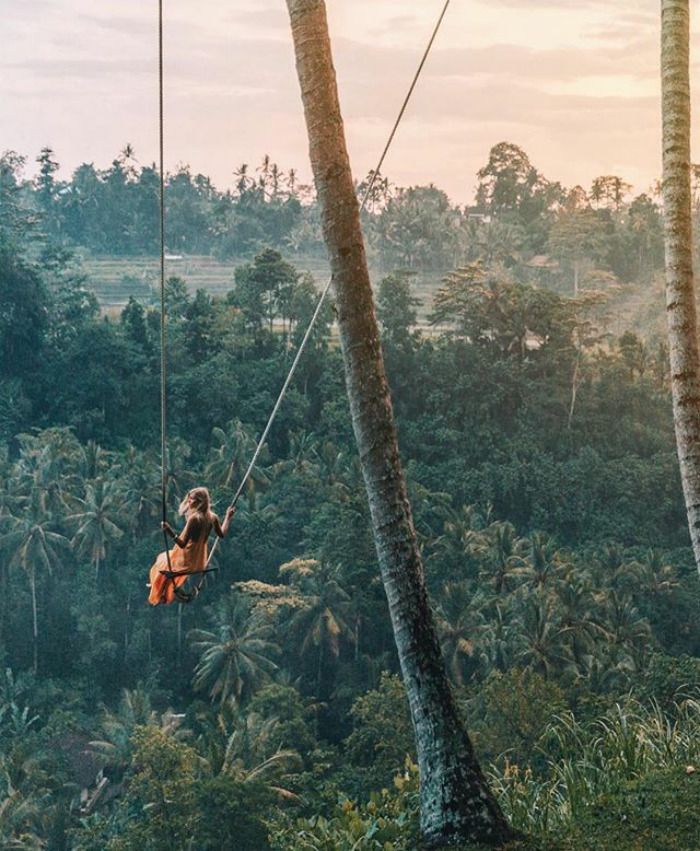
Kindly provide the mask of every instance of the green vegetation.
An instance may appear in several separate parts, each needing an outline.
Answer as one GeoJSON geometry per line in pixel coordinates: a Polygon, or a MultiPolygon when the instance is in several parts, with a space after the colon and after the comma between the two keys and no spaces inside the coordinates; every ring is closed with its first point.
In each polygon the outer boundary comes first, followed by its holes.
{"type": "MultiPolygon", "coordinates": [[[[159,316],[138,287],[116,317],[101,315],[89,277],[76,258],[82,250],[122,257],[153,252],[155,176],[124,153],[105,173],[84,165],[62,183],[46,150],[35,182],[23,181],[16,154],[0,162],[0,847],[81,851],[190,848],[285,849],[416,849],[417,785],[412,739],[352,436],[329,306],[316,331],[217,559],[220,569],[194,605],[153,609],[146,606],[146,573],[159,549],[159,316]]],[[[515,145],[498,145],[480,173],[479,208],[457,209],[435,186],[398,189],[383,181],[365,220],[374,266],[385,270],[377,288],[386,359],[429,587],[449,673],[492,788],[531,849],[697,849],[700,640],[698,582],[688,541],[673,440],[666,358],[655,311],[661,255],[658,206],[647,195],[630,200],[620,178],[601,177],[588,193],[546,181],[515,145]],[[431,279],[434,301],[417,305],[414,272],[431,279]],[[416,330],[418,310],[436,325],[431,336],[416,330]]],[[[314,200],[269,162],[253,177],[241,168],[237,190],[225,194],[184,170],[170,177],[170,250],[234,258],[236,270],[218,292],[193,291],[182,276],[168,280],[170,513],[187,487],[206,483],[222,513],[242,475],[314,304],[316,284],[296,259],[321,253],[314,200]]]]}

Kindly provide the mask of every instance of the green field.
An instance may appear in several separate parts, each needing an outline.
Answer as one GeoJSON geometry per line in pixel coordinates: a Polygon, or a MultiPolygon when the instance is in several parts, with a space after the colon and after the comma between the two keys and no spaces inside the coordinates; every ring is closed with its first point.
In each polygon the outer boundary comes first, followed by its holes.
{"type": "MultiPolygon", "coordinates": [[[[104,312],[110,315],[122,308],[131,296],[144,303],[156,302],[159,283],[159,261],[157,256],[131,257],[127,258],[83,255],[81,261],[87,275],[89,286],[95,293],[104,312]]],[[[241,260],[222,262],[210,256],[199,255],[166,257],[166,276],[181,276],[192,293],[202,288],[213,295],[223,295],[232,288],[235,268],[245,262],[241,260]]],[[[425,323],[431,308],[433,295],[440,284],[441,278],[440,272],[433,275],[417,275],[413,280],[415,296],[422,300],[418,311],[421,325],[425,323]]],[[[325,284],[329,271],[328,263],[316,257],[300,256],[288,258],[299,271],[311,273],[320,288],[325,284]]],[[[383,273],[376,269],[370,269],[373,282],[376,286],[383,273]]]]}

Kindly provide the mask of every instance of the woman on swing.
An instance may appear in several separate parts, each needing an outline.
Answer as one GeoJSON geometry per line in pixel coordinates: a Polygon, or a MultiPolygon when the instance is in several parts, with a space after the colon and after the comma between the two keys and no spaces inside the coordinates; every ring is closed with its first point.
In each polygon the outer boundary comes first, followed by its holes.
{"type": "Polygon", "coordinates": [[[167,521],[161,524],[162,529],[173,538],[176,545],[169,553],[161,552],[150,570],[150,591],[148,600],[151,605],[168,604],[177,599],[176,589],[185,583],[189,575],[200,573],[206,569],[207,561],[207,542],[212,529],[220,539],[225,537],[236,509],[232,506],[228,508],[222,525],[216,514],[211,511],[209,491],[203,487],[198,487],[189,491],[179,507],[179,514],[184,515],[186,522],[181,534],[177,535],[167,521]],[[183,576],[173,576],[163,575],[162,571],[176,573],[183,572],[183,576]]]}

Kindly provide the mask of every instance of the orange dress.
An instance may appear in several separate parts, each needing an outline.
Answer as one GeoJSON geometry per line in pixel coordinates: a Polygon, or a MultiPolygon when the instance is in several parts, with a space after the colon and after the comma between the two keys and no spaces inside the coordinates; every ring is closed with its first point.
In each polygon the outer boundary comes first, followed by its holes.
{"type": "Polygon", "coordinates": [[[167,552],[161,552],[150,569],[150,590],[148,601],[151,605],[166,604],[172,603],[175,599],[175,587],[181,587],[187,580],[187,576],[170,578],[162,575],[161,571],[166,570],[195,572],[200,572],[206,569],[208,549],[207,541],[211,530],[211,523],[192,522],[196,519],[190,518],[182,534],[187,536],[185,548],[175,545],[170,551],[170,568],[168,564],[167,552]]]}

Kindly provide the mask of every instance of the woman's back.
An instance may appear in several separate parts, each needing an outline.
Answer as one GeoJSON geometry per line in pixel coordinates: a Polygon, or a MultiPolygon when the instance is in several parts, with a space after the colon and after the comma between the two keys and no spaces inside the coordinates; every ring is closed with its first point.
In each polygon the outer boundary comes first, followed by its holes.
{"type": "Polygon", "coordinates": [[[196,570],[202,568],[206,562],[207,552],[207,543],[212,527],[212,521],[204,515],[197,513],[192,513],[188,518],[183,535],[187,539],[183,553],[183,558],[186,569],[196,570]]]}

